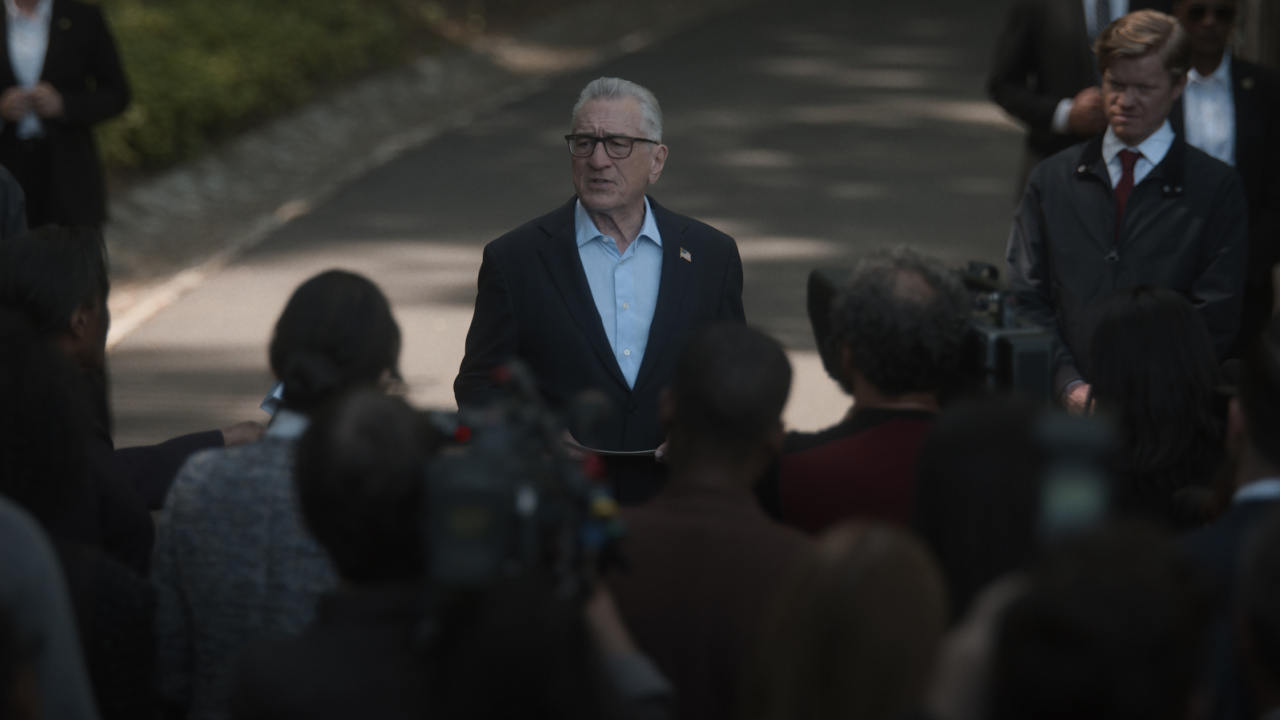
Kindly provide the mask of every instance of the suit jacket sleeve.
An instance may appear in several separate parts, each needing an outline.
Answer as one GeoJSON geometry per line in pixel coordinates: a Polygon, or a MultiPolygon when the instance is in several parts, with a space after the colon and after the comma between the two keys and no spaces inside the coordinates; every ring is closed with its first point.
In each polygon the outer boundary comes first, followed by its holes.
{"type": "Polygon", "coordinates": [[[1076,367],[1076,360],[1064,342],[1058,323],[1053,294],[1044,219],[1041,209],[1040,186],[1037,180],[1037,173],[1033,173],[1015,216],[1010,235],[1006,257],[1010,284],[1015,293],[1020,314],[1054,335],[1056,349],[1054,360],[1055,374],[1054,387],[1055,397],[1070,383],[1082,378],[1076,367]]]}
{"type": "Polygon", "coordinates": [[[200,450],[224,447],[224,439],[220,431],[214,430],[181,436],[156,445],[119,449],[114,452],[114,463],[121,477],[134,487],[148,510],[155,511],[163,507],[165,497],[177,474],[189,456],[200,450]]]}
{"type": "Polygon", "coordinates": [[[454,385],[455,399],[459,407],[485,403],[497,393],[498,386],[491,377],[493,369],[515,356],[518,350],[518,338],[514,308],[508,280],[491,245],[485,249],[478,280],[478,291],[472,322],[466,338],[464,357],[454,385]]]}
{"type": "Polygon", "coordinates": [[[84,21],[89,24],[89,29],[83,36],[90,45],[87,51],[89,66],[88,71],[94,81],[92,87],[82,88],[60,88],[64,102],[63,122],[73,125],[92,125],[122,113],[129,102],[130,92],[115,44],[101,11],[95,7],[84,5],[85,13],[84,21]]]}
{"type": "Polygon", "coordinates": [[[742,302],[743,280],[743,271],[740,256],[735,243],[731,245],[731,255],[725,271],[724,291],[718,315],[721,321],[745,323],[745,314],[742,302]]]}
{"type": "Polygon", "coordinates": [[[1243,298],[1243,289],[1248,258],[1248,212],[1242,184],[1237,173],[1230,172],[1219,186],[1217,195],[1210,206],[1211,211],[1205,223],[1205,247],[1200,266],[1201,270],[1192,286],[1190,299],[1204,319],[1219,359],[1225,357],[1234,342],[1239,325],[1243,298]]]}
{"type": "Polygon", "coordinates": [[[1039,92],[1032,88],[1030,77],[1039,73],[1035,65],[1040,32],[1046,21],[1038,4],[1019,0],[1011,10],[1007,23],[997,41],[996,52],[987,87],[991,99],[1007,112],[1025,123],[1033,129],[1049,132],[1057,105],[1064,98],[1039,92]]]}

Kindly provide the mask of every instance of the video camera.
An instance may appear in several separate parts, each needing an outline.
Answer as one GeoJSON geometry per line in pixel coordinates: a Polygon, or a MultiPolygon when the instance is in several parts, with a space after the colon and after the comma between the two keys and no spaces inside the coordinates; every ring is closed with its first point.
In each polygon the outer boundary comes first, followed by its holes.
{"type": "MultiPolygon", "coordinates": [[[[999,282],[999,271],[989,264],[971,261],[965,269],[956,271],[958,277],[972,294],[974,310],[971,320],[974,383],[986,389],[1014,391],[1048,401],[1052,400],[1052,364],[1054,344],[1052,335],[1038,325],[1018,316],[1014,295],[999,282]]],[[[830,376],[839,381],[843,375],[840,353],[831,314],[834,300],[852,272],[850,268],[821,268],[812,270],[808,282],[807,309],[824,367],[830,376]]]]}
{"type": "Polygon", "coordinates": [[[483,589],[500,580],[539,574],[549,577],[558,596],[565,598],[589,596],[594,579],[616,560],[623,529],[616,505],[605,483],[585,472],[582,464],[568,457],[563,448],[564,425],[545,407],[528,368],[516,360],[494,372],[504,394],[494,403],[453,413],[430,413],[431,423],[450,441],[426,470],[424,541],[431,587],[442,591],[483,589]]]}

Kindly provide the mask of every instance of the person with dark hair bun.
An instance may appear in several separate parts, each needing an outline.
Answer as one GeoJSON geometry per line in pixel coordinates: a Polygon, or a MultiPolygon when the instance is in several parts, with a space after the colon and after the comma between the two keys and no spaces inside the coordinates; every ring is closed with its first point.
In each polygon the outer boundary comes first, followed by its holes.
{"type": "Polygon", "coordinates": [[[1117,509],[1149,515],[1185,528],[1203,523],[1206,515],[1198,496],[1205,496],[1222,461],[1223,428],[1215,395],[1221,382],[1220,367],[1203,320],[1185,297],[1167,288],[1141,286],[1118,291],[1094,310],[1087,366],[1092,381],[1091,400],[1095,411],[1108,412],[1117,419],[1125,452],[1123,471],[1128,481],[1121,484],[1117,509]]]}
{"type": "Polygon", "coordinates": [[[387,299],[372,281],[350,272],[331,270],[308,280],[294,292],[277,323],[270,347],[270,366],[284,386],[282,402],[262,442],[233,449],[201,453],[191,458],[174,482],[157,525],[157,544],[153,579],[160,593],[156,627],[160,642],[158,688],[165,708],[194,720],[225,717],[231,670],[235,658],[247,643],[265,634],[296,634],[312,620],[319,595],[333,589],[338,578],[327,554],[302,524],[294,480],[295,450],[313,412],[348,392],[361,388],[382,388],[397,375],[401,336],[387,299]]]}

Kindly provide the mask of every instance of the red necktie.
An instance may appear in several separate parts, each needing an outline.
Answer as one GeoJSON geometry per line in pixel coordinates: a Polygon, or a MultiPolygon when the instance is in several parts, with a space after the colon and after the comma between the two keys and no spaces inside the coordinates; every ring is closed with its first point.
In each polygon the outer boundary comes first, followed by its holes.
{"type": "Polygon", "coordinates": [[[1118,240],[1121,223],[1127,202],[1134,185],[1134,169],[1137,161],[1141,156],[1140,152],[1125,149],[1118,152],[1122,165],[1122,176],[1114,191],[1117,205],[1116,226],[1116,236],[1118,240]]]}

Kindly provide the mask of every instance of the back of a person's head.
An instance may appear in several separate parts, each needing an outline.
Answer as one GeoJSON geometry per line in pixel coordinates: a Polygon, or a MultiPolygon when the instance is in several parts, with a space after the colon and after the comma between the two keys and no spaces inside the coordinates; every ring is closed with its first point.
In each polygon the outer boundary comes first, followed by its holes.
{"type": "Polygon", "coordinates": [[[1280,443],[1275,440],[1280,437],[1280,319],[1276,319],[1241,358],[1239,403],[1248,427],[1253,447],[1264,462],[1280,470],[1280,443]]]}
{"type": "Polygon", "coordinates": [[[1245,655],[1259,681],[1267,685],[1273,695],[1280,697],[1280,512],[1274,511],[1258,528],[1246,546],[1242,562],[1243,566],[1240,581],[1239,610],[1245,620],[1242,627],[1248,644],[1245,655]]]}
{"type": "Polygon", "coordinates": [[[276,324],[269,352],[271,369],[284,385],[283,406],[306,414],[343,392],[359,387],[376,385],[385,373],[398,378],[398,360],[401,347],[401,334],[386,298],[376,285],[362,276],[347,271],[330,270],[308,280],[296,289],[276,324]]]}
{"type": "Polygon", "coordinates": [[[70,326],[73,313],[80,306],[92,307],[106,300],[109,290],[105,245],[99,232],[91,227],[65,227],[48,225],[0,243],[0,306],[24,313],[39,336],[48,338],[66,332],[70,326]]]}
{"type": "Polygon", "coordinates": [[[939,415],[922,447],[913,505],[913,527],[936,556],[950,589],[954,616],[958,621],[980,590],[1007,573],[1022,568],[1034,558],[1039,546],[1037,531],[1041,494],[1040,483],[1050,457],[1036,437],[1036,425],[1045,410],[1034,399],[1015,396],[985,396],[962,401],[939,415]]]}
{"type": "Polygon", "coordinates": [[[1181,483],[1179,467],[1193,467],[1216,456],[1222,440],[1222,425],[1215,415],[1215,394],[1220,383],[1220,367],[1203,319],[1183,296],[1165,288],[1141,286],[1121,290],[1094,308],[1087,372],[1098,408],[1115,416],[1127,449],[1127,470],[1135,476],[1170,471],[1168,483],[1181,483]]]}
{"type": "Polygon", "coordinates": [[[1086,717],[1101,720],[1181,720],[1188,716],[1202,663],[1211,606],[1207,586],[1191,561],[1183,556],[1171,537],[1143,525],[1115,525],[1089,533],[1056,549],[1031,573],[1026,593],[1011,603],[1000,620],[992,665],[989,703],[991,720],[1075,720],[1086,717]]]}
{"type": "Polygon", "coordinates": [[[344,579],[356,584],[375,584],[416,579],[423,573],[422,528],[424,470],[437,445],[434,433],[427,422],[401,399],[370,391],[358,391],[339,399],[315,414],[297,449],[296,481],[304,521],[344,579]]]}
{"type": "Polygon", "coordinates": [[[751,448],[763,437],[780,426],[782,412],[789,392],[792,374],[791,367],[782,347],[777,341],[758,331],[741,324],[721,324],[708,327],[689,343],[675,371],[668,393],[672,407],[670,421],[673,444],[673,463],[678,449],[696,446],[701,451],[741,452],[751,448]]]}
{"type": "Polygon", "coordinates": [[[938,261],[906,248],[872,254],[859,262],[834,304],[833,327],[838,342],[849,351],[854,368],[881,392],[892,397],[915,392],[941,392],[955,383],[968,367],[970,302],[958,280],[938,261]]]}
{"type": "Polygon", "coordinates": [[[812,551],[792,571],[776,598],[759,645],[753,674],[743,692],[744,717],[754,720],[894,720],[919,707],[945,627],[948,612],[944,580],[925,547],[906,531],[886,524],[854,522],[837,526],[826,532],[812,551]]]}
{"type": "Polygon", "coordinates": [[[0,308],[0,492],[44,523],[70,502],[83,485],[85,469],[84,443],[88,428],[86,394],[81,378],[64,355],[34,333],[24,315],[0,308]]]}

